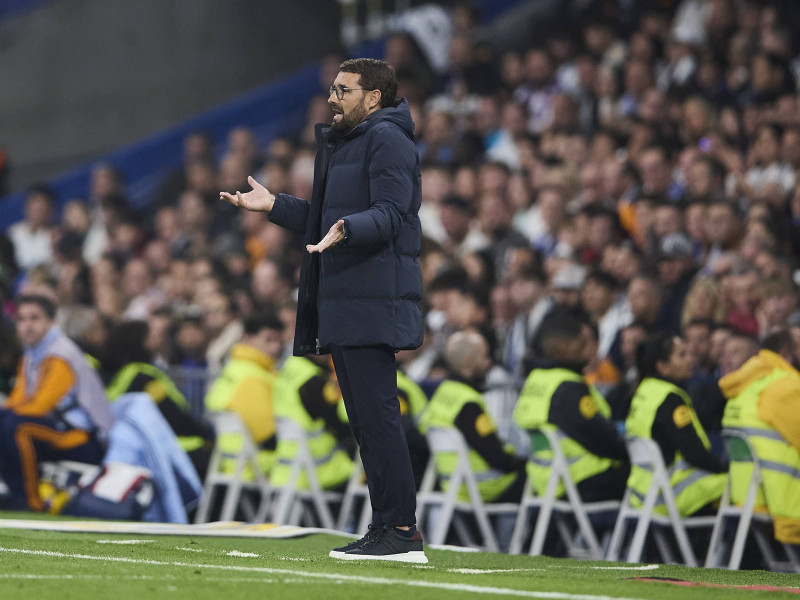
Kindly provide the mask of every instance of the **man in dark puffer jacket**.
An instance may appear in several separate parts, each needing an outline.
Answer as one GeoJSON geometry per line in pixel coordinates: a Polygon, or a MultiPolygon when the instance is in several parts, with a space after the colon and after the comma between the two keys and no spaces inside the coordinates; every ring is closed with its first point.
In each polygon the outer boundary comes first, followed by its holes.
{"type": "Polygon", "coordinates": [[[246,209],[269,212],[270,221],[305,235],[306,253],[301,267],[294,355],[331,353],[367,476],[373,513],[371,530],[360,540],[330,553],[337,558],[426,562],[421,537],[414,527],[416,503],[414,481],[397,400],[395,350],[416,348],[422,343],[421,276],[418,260],[422,235],[418,215],[421,200],[419,158],[413,142],[413,124],[406,99],[395,100],[397,81],[389,64],[373,59],[345,60],[330,90],[329,101],[334,114],[333,123],[316,125],[318,147],[311,203],[285,194],[273,195],[251,177],[252,192],[221,193],[221,198],[246,209]]]}

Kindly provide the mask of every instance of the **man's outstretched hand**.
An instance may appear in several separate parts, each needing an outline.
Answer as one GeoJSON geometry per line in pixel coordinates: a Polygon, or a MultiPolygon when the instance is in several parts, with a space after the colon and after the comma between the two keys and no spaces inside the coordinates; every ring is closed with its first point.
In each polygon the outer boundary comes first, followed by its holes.
{"type": "Polygon", "coordinates": [[[344,221],[340,219],[333,225],[325,236],[319,243],[312,245],[307,245],[306,248],[309,253],[320,252],[341,242],[345,238],[344,221]]]}
{"type": "Polygon", "coordinates": [[[243,194],[238,190],[235,196],[227,192],[220,192],[220,199],[227,201],[235,206],[244,208],[249,211],[268,212],[272,209],[275,199],[275,195],[271,194],[265,187],[260,184],[251,176],[248,176],[248,182],[253,189],[249,192],[243,194]]]}

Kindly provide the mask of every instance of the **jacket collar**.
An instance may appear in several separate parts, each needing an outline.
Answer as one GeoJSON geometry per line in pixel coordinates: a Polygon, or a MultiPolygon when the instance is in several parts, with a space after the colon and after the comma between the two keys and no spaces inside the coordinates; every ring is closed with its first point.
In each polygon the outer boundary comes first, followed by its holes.
{"type": "Polygon", "coordinates": [[[231,359],[239,359],[254,363],[268,371],[275,371],[275,360],[254,347],[243,343],[238,343],[231,348],[231,359]]]}
{"type": "Polygon", "coordinates": [[[737,370],[721,378],[718,384],[724,396],[729,399],[735,397],[754,381],[769,374],[776,369],[789,372],[800,376],[793,366],[776,353],[769,350],[762,349],[758,354],[747,361],[737,370]]]}
{"type": "Polygon", "coordinates": [[[45,356],[48,349],[56,340],[61,334],[61,328],[55,325],[50,328],[50,329],[40,341],[39,343],[26,349],[25,354],[32,363],[38,363],[45,356]]]}

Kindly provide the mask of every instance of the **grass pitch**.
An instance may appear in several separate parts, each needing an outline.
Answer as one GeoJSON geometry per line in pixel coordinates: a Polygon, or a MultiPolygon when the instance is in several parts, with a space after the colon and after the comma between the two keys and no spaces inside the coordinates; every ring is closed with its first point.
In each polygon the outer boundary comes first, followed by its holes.
{"type": "Polygon", "coordinates": [[[4,529],[0,519],[0,600],[98,599],[121,600],[179,600],[272,598],[283,599],[391,599],[538,598],[553,600],[600,600],[621,599],[664,600],[678,598],[689,600],[796,598],[800,590],[800,576],[757,571],[729,571],[657,565],[634,565],[484,553],[426,549],[430,565],[414,566],[397,563],[362,563],[329,559],[327,552],[348,539],[322,534],[290,539],[267,539],[74,533],[4,529]],[[635,577],[664,578],[725,586],[772,586],[785,589],[778,591],[751,590],[734,587],[679,587],[671,583],[636,581],[635,577]]]}

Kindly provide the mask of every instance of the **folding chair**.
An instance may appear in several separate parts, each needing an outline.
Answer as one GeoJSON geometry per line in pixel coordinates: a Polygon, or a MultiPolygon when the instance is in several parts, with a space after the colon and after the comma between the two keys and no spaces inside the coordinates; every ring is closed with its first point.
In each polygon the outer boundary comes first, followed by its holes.
{"type": "Polygon", "coordinates": [[[519,509],[509,551],[512,555],[521,553],[523,544],[529,521],[528,516],[532,509],[538,509],[538,515],[534,529],[534,533],[529,553],[533,555],[541,555],[552,516],[556,513],[556,524],[561,538],[567,548],[568,555],[572,557],[586,557],[596,560],[602,560],[603,552],[589,517],[603,513],[616,513],[620,505],[620,501],[602,501],[587,503],[582,502],[575,483],[569,471],[569,464],[558,441],[566,435],[556,428],[544,428],[531,431],[531,445],[537,452],[546,451],[552,452],[552,458],[549,464],[551,470],[544,496],[539,497],[534,495],[533,484],[529,477],[519,509]],[[571,531],[563,517],[571,513],[577,524],[577,531],[571,531]],[[557,498],[559,484],[564,485],[566,500],[557,498]],[[582,538],[585,545],[581,546],[578,538],[582,538]]]}
{"type": "Polygon", "coordinates": [[[723,555],[727,548],[724,538],[727,522],[735,518],[737,522],[728,562],[725,568],[734,570],[740,567],[748,532],[752,532],[769,569],[775,571],[800,572],[800,563],[795,548],[787,544],[782,544],[787,556],[787,561],[780,561],[773,550],[773,542],[759,525],[771,525],[772,519],[768,513],[754,511],[759,491],[764,494],[762,469],[746,433],[735,429],[727,428],[721,431],[731,462],[750,463],[752,470],[743,506],[731,504],[731,476],[729,471],[727,482],[716,517],[704,567],[722,567],[723,555]]]}
{"type": "Polygon", "coordinates": [[[353,513],[355,503],[358,498],[362,498],[363,504],[360,517],[356,526],[356,532],[366,532],[372,517],[372,509],[365,477],[365,473],[360,455],[357,451],[351,476],[342,500],[342,504],[337,522],[337,529],[341,531],[346,531],[351,517],[355,520],[356,516],[353,513]]]}
{"type": "Polygon", "coordinates": [[[258,450],[248,430],[238,414],[234,412],[225,411],[208,413],[218,436],[229,434],[242,438],[242,449],[234,456],[224,454],[219,446],[215,445],[210,458],[202,495],[195,518],[195,523],[204,523],[208,521],[214,502],[214,497],[218,487],[225,487],[225,493],[220,518],[223,522],[235,519],[237,509],[240,505],[247,519],[259,522],[265,521],[270,508],[271,488],[268,480],[262,472],[257,458],[258,450]],[[256,507],[241,493],[246,490],[259,492],[260,496],[260,504],[256,507]],[[233,459],[233,472],[224,472],[221,468],[223,459],[233,459]],[[248,465],[253,475],[253,481],[245,480],[244,473],[248,465]]]}
{"type": "Polygon", "coordinates": [[[343,494],[336,492],[329,492],[322,489],[316,474],[316,466],[309,447],[306,433],[300,425],[291,419],[279,418],[277,422],[277,435],[280,440],[295,443],[297,447],[297,451],[291,463],[289,480],[282,486],[276,489],[277,499],[272,518],[275,523],[281,524],[298,525],[302,522],[311,523],[305,502],[310,501],[315,508],[317,519],[322,526],[329,529],[335,529],[335,522],[329,505],[343,502],[343,494]],[[297,488],[301,473],[305,474],[309,487],[308,491],[297,488]]]}
{"type": "Polygon", "coordinates": [[[516,514],[518,506],[516,503],[484,503],[479,492],[476,476],[471,467],[467,445],[461,433],[457,429],[431,427],[426,434],[431,452],[431,458],[426,469],[418,496],[418,528],[424,532],[431,544],[443,544],[451,525],[455,528],[456,533],[463,544],[469,546],[477,545],[458,513],[471,513],[477,522],[484,547],[491,551],[500,552],[497,537],[489,519],[489,515],[516,514]],[[456,465],[448,480],[448,491],[434,491],[437,475],[435,456],[441,453],[452,453],[456,455],[456,465]],[[434,527],[428,530],[427,520],[426,508],[436,506],[439,510],[434,527]],[[469,498],[467,502],[457,499],[462,485],[466,486],[469,498]]]}
{"type": "MultiPolygon", "coordinates": [[[[637,523],[627,556],[627,562],[640,562],[650,524],[671,528],[675,536],[684,563],[688,566],[698,566],[697,560],[690,544],[686,530],[687,528],[713,527],[715,516],[681,517],[678,510],[669,475],[659,448],[655,441],[646,438],[628,437],[626,443],[633,468],[637,466],[648,471],[653,475],[641,508],[632,506],[633,492],[629,485],[626,489],[608,549],[607,560],[616,561],[620,552],[629,519],[636,519],[637,523]],[[667,515],[656,514],[655,509],[659,500],[666,505],[667,515]]],[[[675,563],[675,558],[661,529],[654,528],[654,535],[657,546],[663,560],[667,563],[675,563]]]]}

